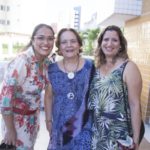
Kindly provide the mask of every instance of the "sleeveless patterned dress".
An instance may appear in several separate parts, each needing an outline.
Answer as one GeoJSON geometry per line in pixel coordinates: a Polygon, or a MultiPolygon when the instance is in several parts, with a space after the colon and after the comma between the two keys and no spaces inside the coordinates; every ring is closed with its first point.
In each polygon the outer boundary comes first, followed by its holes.
{"type": "MultiPolygon", "coordinates": [[[[122,78],[123,71],[127,62],[126,60],[125,62],[116,69],[112,71],[109,75],[103,77],[97,69],[96,71],[90,87],[90,96],[88,102],[88,108],[93,111],[94,115],[93,116],[93,123],[94,121],[92,128],[93,133],[92,138],[92,150],[119,150],[118,143],[117,145],[117,140],[121,140],[119,139],[125,140],[130,131],[130,135],[131,133],[131,129],[128,129],[128,125],[127,125],[131,120],[131,116],[129,115],[127,120],[127,114],[131,114],[130,113],[129,106],[127,102],[128,101],[127,94],[127,88],[122,78]],[[125,102],[128,109],[127,110],[128,113],[126,113],[125,108],[125,102]],[[129,121],[128,123],[126,122],[129,121]]],[[[131,128],[131,123],[130,126],[131,128]]]]}

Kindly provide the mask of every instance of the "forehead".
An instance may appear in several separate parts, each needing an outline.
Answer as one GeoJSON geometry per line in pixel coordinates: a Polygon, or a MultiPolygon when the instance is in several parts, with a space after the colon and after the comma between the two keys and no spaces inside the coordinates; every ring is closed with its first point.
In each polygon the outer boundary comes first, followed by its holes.
{"type": "Polygon", "coordinates": [[[104,37],[108,36],[112,36],[119,37],[118,33],[114,30],[109,30],[104,33],[104,37]]]}
{"type": "Polygon", "coordinates": [[[71,31],[65,31],[61,34],[60,39],[62,40],[73,39],[77,39],[76,35],[74,35],[76,34],[71,31]]]}
{"type": "Polygon", "coordinates": [[[35,34],[36,35],[42,35],[53,36],[53,34],[52,30],[47,27],[42,27],[40,28],[39,28],[35,34]]]}

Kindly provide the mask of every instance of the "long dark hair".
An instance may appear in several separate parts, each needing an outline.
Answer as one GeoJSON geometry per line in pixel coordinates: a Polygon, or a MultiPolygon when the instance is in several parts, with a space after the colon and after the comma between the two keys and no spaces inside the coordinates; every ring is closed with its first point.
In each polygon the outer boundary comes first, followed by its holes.
{"type": "Polygon", "coordinates": [[[116,31],[119,37],[120,43],[121,48],[119,50],[115,58],[115,59],[117,58],[121,58],[126,59],[128,58],[127,49],[127,41],[123,34],[123,33],[119,27],[114,25],[113,25],[106,27],[101,33],[98,39],[98,43],[96,44],[98,44],[95,52],[95,57],[96,67],[99,68],[102,64],[106,63],[105,55],[102,50],[101,45],[103,38],[107,30],[108,31],[116,31]]]}
{"type": "Polygon", "coordinates": [[[34,29],[29,42],[23,49],[23,51],[27,50],[31,45],[32,47],[32,42],[34,38],[34,37],[40,28],[41,29],[43,27],[45,27],[51,30],[54,36],[54,34],[55,34],[53,29],[50,25],[44,24],[38,24],[34,29]]]}

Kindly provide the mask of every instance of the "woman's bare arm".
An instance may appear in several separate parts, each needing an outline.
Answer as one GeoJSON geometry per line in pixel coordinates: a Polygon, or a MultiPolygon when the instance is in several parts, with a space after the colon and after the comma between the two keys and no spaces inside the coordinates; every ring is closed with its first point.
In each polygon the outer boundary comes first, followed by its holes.
{"type": "Polygon", "coordinates": [[[129,104],[131,112],[131,117],[133,132],[133,139],[136,145],[137,144],[138,146],[139,137],[140,133],[141,119],[141,107],[140,102],[142,87],[142,80],[140,72],[138,68],[133,62],[129,62],[126,67],[124,74],[124,79],[127,85],[128,90],[128,94],[129,104]]]}
{"type": "Polygon", "coordinates": [[[45,91],[44,104],[45,114],[45,116],[46,120],[45,118],[46,123],[47,131],[48,129],[49,133],[51,132],[52,120],[52,97],[53,97],[51,84],[50,84],[46,87],[45,91]]]}

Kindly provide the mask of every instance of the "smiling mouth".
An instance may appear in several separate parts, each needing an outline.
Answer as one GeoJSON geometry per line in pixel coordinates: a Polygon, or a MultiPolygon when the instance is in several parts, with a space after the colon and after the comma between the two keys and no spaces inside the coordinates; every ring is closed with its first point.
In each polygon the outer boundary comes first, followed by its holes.
{"type": "Polygon", "coordinates": [[[40,48],[44,51],[47,51],[51,49],[47,47],[42,47],[40,48]]]}
{"type": "Polygon", "coordinates": [[[66,50],[66,52],[73,52],[75,50],[66,50]]]}
{"type": "Polygon", "coordinates": [[[114,50],[112,49],[106,49],[107,52],[112,52],[114,50]]]}

